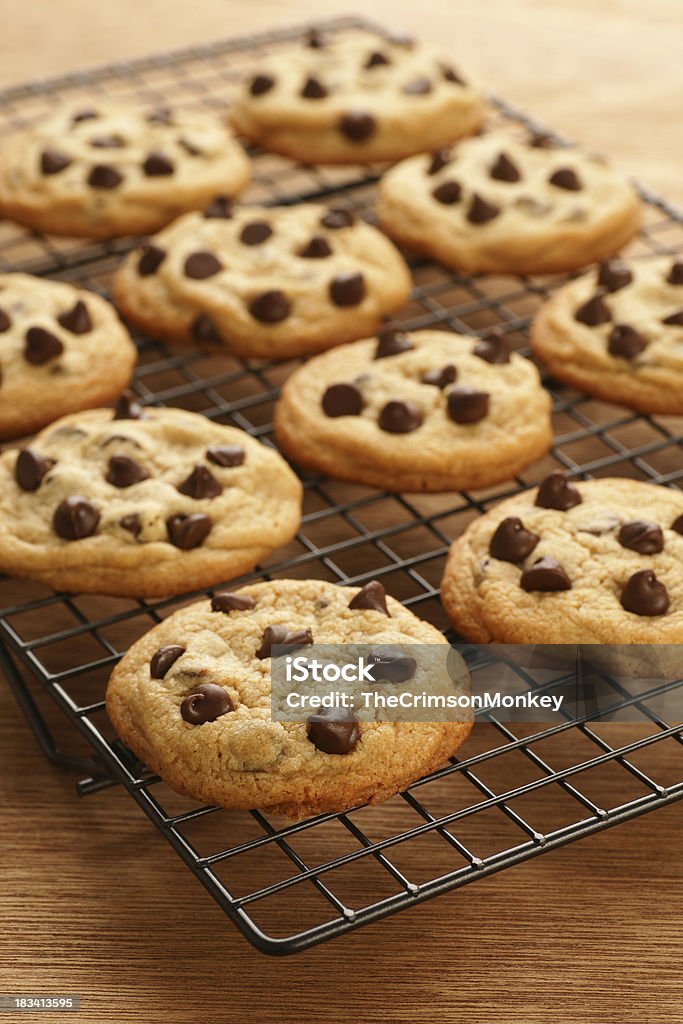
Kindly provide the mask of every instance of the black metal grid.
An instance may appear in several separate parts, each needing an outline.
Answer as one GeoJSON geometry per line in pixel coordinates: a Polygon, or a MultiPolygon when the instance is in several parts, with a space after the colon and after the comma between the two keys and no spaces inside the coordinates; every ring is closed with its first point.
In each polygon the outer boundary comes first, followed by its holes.
{"type": "MultiPolygon", "coordinates": [[[[365,807],[292,824],[265,813],[235,813],[180,798],[138,764],[112,733],[102,702],[107,677],[122,652],[148,628],[197,594],[155,602],[56,594],[31,582],[0,579],[0,653],[7,678],[46,755],[88,774],[78,785],[82,795],[121,782],[197,877],[252,943],[267,953],[292,953],[543,852],[683,797],[682,726],[669,723],[656,711],[656,693],[632,696],[614,683],[615,701],[640,710],[640,724],[615,726],[569,720],[551,728],[508,726],[494,719],[478,726],[459,759],[378,808],[365,807]],[[61,753],[42,716],[39,705],[46,690],[93,750],[89,757],[61,753]]],[[[638,416],[546,381],[554,402],[553,453],[504,486],[483,491],[441,495],[393,495],[326,479],[305,477],[304,519],[296,540],[245,579],[309,575],[357,585],[375,577],[416,612],[445,630],[449,627],[437,597],[447,547],[474,516],[558,466],[582,476],[622,475],[677,487],[683,477],[680,426],[676,418],[638,416]]],[[[192,107],[222,107],[243,71],[303,32],[298,28],[190,49],[13,88],[0,94],[0,135],[44,113],[56,100],[115,95],[192,107]]],[[[273,400],[294,363],[260,363],[172,350],[152,339],[137,337],[141,357],[134,385],[144,402],[183,407],[238,426],[270,444],[273,400]]],[[[534,310],[566,277],[466,276],[421,259],[411,261],[416,287],[401,320],[409,330],[431,326],[483,335],[500,325],[514,346],[526,353],[526,330],[534,310]]],[[[0,226],[0,271],[19,270],[76,282],[106,295],[111,273],[134,239],[96,243],[44,237],[4,222],[0,226]]],[[[246,201],[288,204],[338,196],[370,220],[375,170],[307,167],[255,152],[255,178],[246,201]]],[[[646,226],[629,251],[643,258],[683,251],[683,217],[663,201],[646,193],[646,226]]],[[[382,32],[366,22],[344,18],[324,27],[331,32],[382,32]]],[[[497,100],[497,117],[521,125],[539,127],[497,100]]]]}

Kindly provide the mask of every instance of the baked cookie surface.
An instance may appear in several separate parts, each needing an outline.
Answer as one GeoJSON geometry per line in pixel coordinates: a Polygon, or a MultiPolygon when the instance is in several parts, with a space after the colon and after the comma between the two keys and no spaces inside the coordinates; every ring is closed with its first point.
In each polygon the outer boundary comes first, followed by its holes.
{"type": "Polygon", "coordinates": [[[502,128],[464,141],[448,151],[420,155],[400,163],[385,175],[379,186],[378,213],[381,224],[391,237],[454,268],[470,272],[550,273],[573,269],[613,254],[633,236],[640,223],[640,200],[630,184],[599,159],[575,149],[547,147],[540,138],[523,139],[502,128]]]}
{"type": "Polygon", "coordinates": [[[616,402],[646,413],[683,414],[683,260],[668,257],[647,261],[609,261],[559,289],[537,314],[532,325],[531,336],[533,349],[555,378],[608,401],[616,402]]]}
{"type": "Polygon", "coordinates": [[[37,435],[26,450],[8,450],[0,456],[0,571],[36,580],[60,589],[135,597],[160,596],[194,589],[244,573],[275,548],[291,539],[299,524],[302,486],[281,457],[238,429],[213,423],[204,417],[177,409],[142,408],[126,393],[114,409],[99,409],[67,416],[37,435]]]}
{"type": "Polygon", "coordinates": [[[409,272],[397,249],[383,234],[344,209],[305,204],[294,207],[236,207],[221,201],[211,204],[203,214],[193,213],[181,218],[124,261],[114,280],[114,299],[129,319],[152,335],[175,342],[200,344],[218,350],[222,347],[241,356],[281,359],[316,351],[372,333],[386,315],[402,306],[411,289],[409,272]]]}
{"type": "Polygon", "coordinates": [[[309,163],[349,163],[394,160],[446,144],[477,129],[484,116],[486,107],[480,87],[438,52],[407,39],[392,40],[368,36],[328,40],[315,33],[285,53],[265,60],[246,81],[231,111],[232,122],[237,131],[264,148],[309,163]]]}
{"type": "Polygon", "coordinates": [[[309,361],[288,378],[275,411],[275,432],[281,447],[299,464],[331,475],[391,490],[436,491],[486,486],[508,478],[548,450],[551,442],[550,399],[532,362],[509,351],[503,338],[495,335],[486,340],[439,331],[404,332],[390,329],[373,338],[342,346],[309,361]]]}
{"type": "Polygon", "coordinates": [[[441,587],[442,601],[457,630],[469,641],[529,644],[658,644],[683,642],[683,492],[624,478],[569,482],[560,472],[551,474],[538,488],[513,496],[472,522],[452,546],[441,587]]]}
{"type": "Polygon", "coordinates": [[[290,631],[290,642],[305,644],[419,643],[449,648],[441,633],[387,595],[376,581],[363,588],[341,587],[322,580],[282,580],[246,586],[235,593],[218,593],[213,602],[203,601],[179,610],[136,642],[112,673],[107,692],[107,711],[118,733],[134,753],[174,789],[196,799],[232,808],[263,808],[295,818],[327,811],[340,811],[366,801],[381,802],[446,761],[469,733],[471,722],[425,723],[358,721],[352,711],[336,727],[323,721],[313,724],[271,721],[271,640],[276,632],[290,631]]]}
{"type": "Polygon", "coordinates": [[[238,194],[249,179],[249,162],[242,148],[218,117],[201,112],[164,109],[151,110],[96,100],[89,108],[64,108],[4,141],[0,154],[0,209],[2,215],[42,232],[98,238],[155,231],[188,210],[203,207],[216,193],[238,194]]]}
{"type": "Polygon", "coordinates": [[[129,382],[136,359],[136,349],[112,306],[96,294],[67,284],[19,273],[0,275],[0,438],[5,439],[28,434],[67,413],[105,403],[119,395],[129,382]]]}

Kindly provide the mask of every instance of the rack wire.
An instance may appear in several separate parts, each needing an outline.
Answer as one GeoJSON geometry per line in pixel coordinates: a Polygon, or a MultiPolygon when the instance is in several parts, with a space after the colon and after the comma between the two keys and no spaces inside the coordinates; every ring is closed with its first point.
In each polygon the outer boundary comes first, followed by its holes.
{"type": "MultiPolygon", "coordinates": [[[[82,796],[121,783],[247,939],[267,954],[286,954],[302,949],[683,797],[683,728],[662,715],[654,692],[634,696],[613,680],[616,720],[625,706],[640,712],[637,723],[592,722],[588,716],[549,727],[508,725],[494,718],[477,726],[462,755],[380,807],[361,807],[292,824],[265,812],[232,812],[183,799],[146,771],[114,735],[104,709],[103,692],[111,669],[133,640],[198,593],[160,601],[139,601],[54,593],[35,583],[0,578],[0,665],[44,752],[55,764],[80,770],[82,796]],[[88,745],[88,755],[63,752],[41,710],[48,693],[88,745]]],[[[381,578],[388,591],[453,638],[437,595],[448,546],[474,517],[558,467],[583,478],[615,474],[677,487],[683,477],[681,422],[672,417],[636,415],[545,380],[553,400],[553,452],[507,484],[483,491],[435,495],[393,494],[306,475],[302,528],[294,541],[245,578],[319,577],[347,585],[381,578]]],[[[40,116],[60,100],[121,96],[145,102],[222,109],[242,74],[264,57],[302,36],[299,27],[193,48],[11,88],[0,94],[0,137],[40,116]]],[[[137,336],[140,357],[134,386],[144,403],[182,407],[237,426],[272,444],[272,411],[279,387],[297,363],[266,363],[174,350],[152,338],[137,336]]],[[[461,275],[423,259],[410,259],[415,287],[401,319],[407,329],[438,327],[482,336],[500,326],[514,347],[526,354],[530,316],[567,276],[461,275]]],[[[4,222],[0,226],[0,272],[20,270],[76,283],[107,296],[112,272],[134,238],[94,243],[43,236],[4,222]]],[[[253,151],[255,177],[246,200],[273,204],[340,199],[371,221],[376,169],[309,167],[253,151]]],[[[683,252],[683,215],[645,190],[646,224],[629,252],[644,259],[683,252]]],[[[321,26],[326,32],[383,34],[373,23],[347,17],[321,26]]],[[[541,127],[502,101],[494,100],[498,119],[535,130],[541,127]]]]}

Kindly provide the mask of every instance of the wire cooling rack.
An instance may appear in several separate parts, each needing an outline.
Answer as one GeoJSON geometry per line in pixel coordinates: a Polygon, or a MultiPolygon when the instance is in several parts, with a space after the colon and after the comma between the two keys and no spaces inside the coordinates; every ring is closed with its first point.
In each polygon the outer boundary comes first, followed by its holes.
{"type": "MultiPolygon", "coordinates": [[[[458,759],[378,808],[360,807],[339,815],[327,814],[294,824],[265,813],[231,812],[180,798],[147,772],[114,736],[102,703],[107,676],[124,650],[149,628],[196,594],[162,601],[139,601],[54,593],[35,583],[0,578],[0,653],[7,678],[45,753],[57,764],[81,770],[83,796],[120,782],[251,943],[269,954],[291,953],[683,797],[683,744],[680,724],[668,722],[649,695],[631,696],[613,682],[615,700],[638,710],[640,721],[625,725],[579,719],[548,727],[508,725],[493,718],[477,727],[458,759]],[[90,745],[87,757],[62,751],[41,713],[46,691],[90,745]]],[[[298,537],[247,578],[318,577],[345,584],[380,578],[388,591],[425,618],[448,630],[437,592],[448,546],[474,516],[558,467],[584,477],[618,475],[676,486],[683,476],[680,424],[675,418],[638,416],[546,381],[554,402],[554,444],[551,454],[505,485],[484,491],[438,495],[394,495],[327,479],[305,477],[304,518],[298,537]]],[[[39,117],[57,102],[120,96],[147,102],[222,109],[243,72],[303,33],[298,28],[203,46],[9,89],[0,95],[0,136],[39,117]]],[[[139,359],[135,387],[143,402],[185,408],[239,427],[271,444],[273,400],[295,362],[271,364],[171,350],[151,338],[138,337],[139,359]]],[[[501,326],[513,346],[526,354],[530,315],[565,277],[465,276],[422,259],[412,261],[415,288],[401,319],[409,330],[433,326],[482,335],[501,326]]],[[[134,239],[94,243],[45,237],[4,222],[0,226],[0,271],[21,270],[77,283],[107,296],[111,273],[134,239]]],[[[376,170],[358,168],[313,168],[255,151],[255,177],[246,201],[286,204],[340,198],[371,221],[376,170]]],[[[629,252],[643,258],[683,251],[683,217],[663,201],[646,193],[645,227],[629,252]]],[[[382,32],[368,22],[345,18],[322,26],[328,33],[382,32]]],[[[505,103],[494,101],[498,119],[539,129],[505,103]]]]}

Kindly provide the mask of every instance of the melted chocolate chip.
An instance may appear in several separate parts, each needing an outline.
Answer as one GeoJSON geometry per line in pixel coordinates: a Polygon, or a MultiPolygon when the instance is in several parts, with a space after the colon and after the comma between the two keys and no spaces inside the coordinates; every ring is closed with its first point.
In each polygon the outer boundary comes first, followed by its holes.
{"type": "Polygon", "coordinates": [[[342,272],[333,278],[329,286],[329,295],[331,300],[336,306],[343,307],[355,306],[362,302],[366,293],[366,288],[363,274],[359,272],[342,272]]]}
{"type": "Polygon", "coordinates": [[[24,358],[33,365],[41,365],[63,353],[63,343],[53,334],[42,327],[30,327],[26,333],[25,337],[24,358]]]}
{"type": "Polygon", "coordinates": [[[206,457],[210,462],[223,468],[233,468],[242,465],[245,460],[245,451],[240,445],[224,445],[211,447],[206,450],[206,457]]]}
{"type": "Polygon", "coordinates": [[[494,558],[512,563],[519,563],[525,560],[539,543],[540,537],[525,528],[521,520],[517,517],[505,517],[497,527],[491,539],[489,547],[489,554],[494,558]]]}
{"type": "Polygon", "coordinates": [[[402,89],[402,92],[407,95],[426,95],[432,92],[432,84],[429,78],[421,76],[413,79],[405,84],[402,89]]]}
{"type": "Polygon", "coordinates": [[[89,120],[95,119],[99,117],[99,113],[93,108],[85,108],[75,113],[72,117],[72,124],[75,124],[89,120]]]}
{"type": "Polygon", "coordinates": [[[612,355],[632,359],[647,347],[649,340],[628,324],[617,324],[610,333],[608,339],[608,352],[612,355]]]}
{"type": "Polygon", "coordinates": [[[379,51],[373,51],[368,57],[363,66],[365,69],[369,69],[380,66],[390,65],[391,63],[390,59],[384,54],[379,51]]]}
{"type": "Polygon", "coordinates": [[[201,343],[218,344],[222,344],[223,340],[215,325],[214,321],[206,314],[199,314],[192,323],[191,330],[192,337],[197,341],[201,343]]]}
{"type": "Polygon", "coordinates": [[[312,76],[307,78],[301,91],[301,97],[309,99],[319,99],[327,97],[328,91],[322,83],[316,78],[312,76]]]}
{"type": "Polygon", "coordinates": [[[661,552],[664,547],[664,539],[662,529],[656,524],[645,521],[633,521],[622,524],[618,534],[619,543],[624,547],[642,554],[655,554],[661,552]]]}
{"type": "Polygon", "coordinates": [[[372,676],[375,682],[404,682],[414,677],[417,670],[417,663],[416,659],[403,653],[398,648],[384,647],[370,652],[369,659],[372,663],[372,676]]]}
{"type": "Polygon", "coordinates": [[[451,152],[447,149],[440,149],[433,153],[427,172],[428,176],[433,176],[450,163],[451,159],[451,152]]]}
{"type": "Polygon", "coordinates": [[[499,332],[495,330],[488,337],[478,340],[475,344],[473,350],[473,354],[487,362],[493,365],[501,365],[510,363],[510,351],[508,343],[505,337],[499,332]]]}
{"type": "Polygon", "coordinates": [[[669,607],[670,602],[666,587],[658,580],[653,571],[649,570],[642,570],[635,573],[630,577],[622,591],[620,599],[622,607],[626,610],[640,616],[656,616],[665,614],[669,607]]]}
{"type": "Polygon", "coordinates": [[[315,235],[310,240],[298,253],[299,258],[311,258],[315,259],[328,257],[332,254],[332,250],[328,242],[323,236],[315,235]]]}
{"type": "Polygon", "coordinates": [[[274,87],[276,81],[269,75],[259,74],[252,79],[249,87],[249,91],[252,96],[258,96],[266,93],[274,87]]]}
{"type": "Polygon", "coordinates": [[[671,525],[671,529],[680,534],[683,535],[683,514],[677,517],[671,525]]]}
{"type": "Polygon", "coordinates": [[[216,275],[223,269],[221,262],[211,252],[205,251],[198,251],[189,255],[186,259],[184,265],[184,273],[188,278],[196,280],[203,280],[216,275]]]}
{"type": "Polygon", "coordinates": [[[100,519],[100,511],[82,496],[72,496],[63,500],[57,507],[53,515],[53,527],[56,534],[64,539],[72,541],[89,537],[95,532],[100,519]]]}
{"type": "Polygon", "coordinates": [[[200,546],[211,531],[212,523],[208,516],[200,513],[189,515],[176,515],[169,518],[166,522],[169,542],[181,550],[189,550],[200,546]]]}
{"type": "Polygon", "coordinates": [[[328,417],[336,417],[350,415],[360,415],[364,404],[360,390],[352,384],[340,383],[329,386],[325,391],[322,398],[322,409],[328,417]]]}
{"type": "Polygon", "coordinates": [[[162,249],[152,244],[146,244],[141,247],[141,254],[138,261],[137,270],[140,276],[148,276],[156,272],[159,267],[166,257],[166,252],[162,249]]]}
{"type": "Polygon", "coordinates": [[[447,394],[447,409],[449,417],[458,424],[468,424],[475,423],[486,417],[489,411],[489,404],[490,398],[489,394],[473,388],[463,387],[455,387],[447,394]]]}
{"type": "Polygon", "coordinates": [[[113,420],[132,419],[142,419],[146,418],[143,408],[135,394],[129,390],[125,390],[117,401],[115,406],[113,420]]]}
{"type": "Polygon", "coordinates": [[[521,174],[518,168],[511,158],[505,152],[501,152],[490,169],[490,175],[492,179],[511,183],[521,181],[521,174]]]}
{"type": "Polygon", "coordinates": [[[55,148],[47,148],[41,153],[40,164],[40,168],[42,173],[47,176],[59,173],[71,165],[72,161],[70,157],[55,148]]]}
{"type": "Polygon", "coordinates": [[[372,580],[365,584],[353,598],[349,603],[348,607],[352,610],[372,610],[385,614],[387,617],[391,617],[387,607],[386,596],[386,592],[384,587],[378,580],[372,580]]]}
{"type": "Polygon", "coordinates": [[[463,86],[466,84],[464,80],[458,72],[451,66],[441,64],[440,67],[444,80],[463,86]]]}
{"type": "Polygon", "coordinates": [[[668,316],[662,320],[662,324],[669,325],[683,326],[683,309],[668,316]]]}
{"type": "Polygon", "coordinates": [[[110,149],[122,148],[126,145],[126,141],[119,135],[111,135],[98,136],[91,139],[89,143],[91,147],[98,148],[112,148],[110,149]]]}
{"type": "Polygon", "coordinates": [[[244,245],[252,246],[260,244],[269,238],[273,234],[273,230],[270,225],[265,221],[252,221],[244,226],[240,234],[240,240],[244,245]]]}
{"type": "Polygon", "coordinates": [[[149,112],[146,117],[147,122],[150,123],[164,125],[168,126],[172,124],[172,110],[167,106],[160,106],[149,112]]]}
{"type": "Polygon", "coordinates": [[[575,320],[588,326],[596,326],[611,320],[611,311],[604,301],[603,297],[603,293],[599,291],[576,310],[574,316],[575,320]]]}
{"type": "Polygon", "coordinates": [[[287,318],[291,311],[291,302],[283,292],[278,290],[270,290],[254,297],[249,303],[248,308],[251,315],[260,322],[269,323],[279,322],[287,318]]]}
{"type": "Polygon", "coordinates": [[[115,454],[109,458],[108,469],[105,478],[107,482],[118,488],[126,488],[149,478],[149,474],[147,470],[133,459],[125,455],[115,454]]]}
{"type": "Polygon", "coordinates": [[[196,500],[213,498],[222,493],[223,487],[206,466],[197,464],[188,477],[175,487],[179,492],[196,500]]]}
{"type": "Polygon", "coordinates": [[[15,479],[18,485],[25,491],[32,492],[37,490],[48,471],[56,464],[54,459],[42,457],[35,449],[27,448],[19,451],[15,465],[15,479]]]}
{"type": "Polygon", "coordinates": [[[683,285],[683,262],[678,261],[673,263],[669,272],[666,278],[667,283],[674,285],[683,285]]]}
{"type": "Polygon", "coordinates": [[[225,195],[217,195],[203,211],[204,217],[208,219],[212,218],[219,219],[231,219],[233,215],[234,205],[234,201],[229,197],[225,195]]]}
{"type": "Polygon", "coordinates": [[[353,751],[360,739],[360,732],[358,720],[351,709],[339,708],[327,708],[309,717],[307,724],[307,735],[310,742],[321,752],[332,755],[344,755],[353,751]]]}
{"type": "Polygon", "coordinates": [[[150,674],[153,679],[163,679],[172,666],[185,652],[186,648],[179,645],[165,645],[158,649],[151,659],[150,664],[150,674]]]}
{"type": "Polygon", "coordinates": [[[556,187],[571,191],[578,191],[582,189],[581,181],[575,171],[570,168],[564,167],[558,169],[551,174],[548,182],[556,187]]]}
{"type": "Polygon", "coordinates": [[[470,223],[479,225],[489,222],[500,214],[500,207],[494,203],[488,201],[482,197],[476,192],[472,198],[467,214],[467,219],[470,223]]]}
{"type": "Polygon", "coordinates": [[[12,321],[8,314],[4,310],[0,308],[0,333],[5,333],[11,326],[12,321]]]}
{"type": "Polygon", "coordinates": [[[631,283],[633,276],[628,267],[621,260],[609,260],[601,263],[598,275],[598,285],[610,293],[615,292],[625,287],[631,283]]]}
{"type": "Polygon", "coordinates": [[[410,340],[409,336],[401,330],[391,329],[386,329],[379,333],[378,338],[378,343],[374,355],[375,360],[388,357],[413,350],[414,346],[410,340]]]}
{"type": "Polygon", "coordinates": [[[131,533],[136,538],[140,535],[142,528],[140,517],[137,513],[132,513],[123,516],[119,521],[119,525],[125,530],[131,533]]]}
{"type": "Polygon", "coordinates": [[[462,194],[462,188],[458,181],[448,179],[433,189],[432,194],[433,198],[442,204],[447,205],[453,205],[460,201],[462,194]]]}
{"type": "Polygon", "coordinates": [[[339,123],[339,128],[343,135],[351,141],[358,143],[364,142],[374,133],[376,126],[376,122],[372,115],[364,111],[357,110],[346,113],[341,119],[339,123]]]}
{"type": "Polygon", "coordinates": [[[451,363],[439,369],[433,369],[424,373],[421,379],[423,383],[435,386],[442,390],[447,386],[455,381],[457,376],[457,370],[451,363]]]}
{"type": "Polygon", "coordinates": [[[88,177],[88,184],[94,188],[109,190],[116,188],[123,180],[123,175],[115,168],[107,164],[96,164],[91,170],[88,177]]]}
{"type": "Polygon", "coordinates": [[[87,307],[82,300],[77,300],[73,307],[58,316],[57,321],[60,325],[75,335],[82,335],[88,333],[92,330],[93,326],[87,307]]]}
{"type": "Polygon", "coordinates": [[[234,610],[252,610],[256,605],[255,599],[249,596],[234,592],[228,591],[219,591],[212,597],[211,604],[212,611],[217,612],[221,612],[227,614],[234,610]]]}
{"type": "Polygon", "coordinates": [[[267,626],[262,636],[262,643],[255,653],[258,660],[263,660],[271,656],[273,646],[285,646],[296,648],[312,644],[313,638],[311,629],[292,629],[284,625],[267,626]]]}
{"type": "Polygon", "coordinates": [[[196,686],[183,700],[180,707],[181,718],[189,724],[200,725],[214,721],[225,714],[235,710],[234,704],[224,688],[216,684],[204,683],[196,686]]]}
{"type": "Polygon", "coordinates": [[[562,511],[566,511],[582,503],[582,498],[577,488],[570,482],[562,471],[558,470],[551,473],[540,483],[534,504],[539,507],[562,511]]]}
{"type": "Polygon", "coordinates": [[[404,400],[391,400],[384,405],[379,415],[378,424],[381,429],[387,432],[401,434],[411,432],[419,428],[423,421],[423,415],[421,411],[414,403],[404,400]]]}
{"type": "Polygon", "coordinates": [[[552,592],[569,590],[573,586],[565,570],[560,563],[553,558],[547,556],[539,559],[530,567],[522,572],[520,584],[525,591],[552,592]]]}
{"type": "Polygon", "coordinates": [[[344,207],[330,207],[321,218],[320,225],[329,229],[340,229],[354,225],[356,219],[354,213],[350,210],[344,207]]]}

